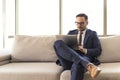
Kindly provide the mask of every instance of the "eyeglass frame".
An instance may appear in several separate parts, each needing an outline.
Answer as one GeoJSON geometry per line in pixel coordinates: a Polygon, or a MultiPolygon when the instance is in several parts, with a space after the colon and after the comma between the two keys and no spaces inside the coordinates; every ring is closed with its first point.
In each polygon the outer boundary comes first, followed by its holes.
{"type": "Polygon", "coordinates": [[[78,25],[84,25],[86,23],[84,22],[75,22],[76,25],[80,24],[78,25]]]}

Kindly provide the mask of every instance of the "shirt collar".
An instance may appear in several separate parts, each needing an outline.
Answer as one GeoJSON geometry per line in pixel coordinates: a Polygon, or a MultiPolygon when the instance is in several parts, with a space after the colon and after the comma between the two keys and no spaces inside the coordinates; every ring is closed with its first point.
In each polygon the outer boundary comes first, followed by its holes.
{"type": "MultiPolygon", "coordinates": [[[[84,31],[83,29],[83,34],[85,34],[87,30],[87,27],[84,31]]],[[[80,32],[79,29],[78,32],[80,32]]]]}

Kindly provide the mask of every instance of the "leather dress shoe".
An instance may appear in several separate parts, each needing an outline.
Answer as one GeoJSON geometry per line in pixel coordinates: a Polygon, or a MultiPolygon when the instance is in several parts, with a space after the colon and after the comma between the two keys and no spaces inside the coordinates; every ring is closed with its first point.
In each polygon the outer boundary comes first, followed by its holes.
{"type": "Polygon", "coordinates": [[[101,71],[101,69],[93,64],[88,64],[87,69],[89,71],[92,78],[96,78],[101,71]]]}

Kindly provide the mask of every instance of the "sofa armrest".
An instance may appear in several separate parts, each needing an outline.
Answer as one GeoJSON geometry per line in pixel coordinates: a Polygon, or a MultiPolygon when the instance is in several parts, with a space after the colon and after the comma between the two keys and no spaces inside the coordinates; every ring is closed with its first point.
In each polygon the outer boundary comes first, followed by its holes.
{"type": "Polygon", "coordinates": [[[10,55],[11,51],[9,50],[4,49],[0,50],[0,66],[4,64],[6,64],[10,62],[11,54],[10,55]]]}

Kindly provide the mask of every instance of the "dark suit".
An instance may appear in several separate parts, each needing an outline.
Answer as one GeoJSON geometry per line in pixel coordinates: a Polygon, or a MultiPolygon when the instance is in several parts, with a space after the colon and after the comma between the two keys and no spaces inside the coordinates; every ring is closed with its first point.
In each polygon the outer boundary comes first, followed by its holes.
{"type": "MultiPolygon", "coordinates": [[[[86,72],[87,64],[89,64],[91,62],[95,64],[96,65],[98,65],[100,63],[97,58],[101,53],[102,49],[101,48],[100,42],[97,36],[96,32],[89,29],[87,29],[86,32],[84,40],[83,47],[87,49],[87,54],[85,54],[77,50],[74,50],[67,46],[62,40],[58,40],[54,43],[54,47],[57,55],[59,59],[58,64],[59,62],[61,66],[62,65],[65,70],[70,69],[71,71],[71,80],[83,80],[84,74],[85,70],[86,72]]],[[[77,29],[75,30],[69,31],[68,35],[76,35],[78,34],[78,30],[77,29]]]]}
{"type": "MultiPolygon", "coordinates": [[[[99,60],[98,62],[97,58],[100,54],[101,56],[101,51],[102,51],[100,42],[97,36],[96,32],[89,29],[88,28],[85,35],[83,47],[87,49],[87,53],[86,56],[90,58],[91,60],[92,58],[92,62],[96,65],[100,64],[99,63],[99,60]]],[[[70,31],[69,30],[68,35],[77,35],[78,34],[78,30],[77,29],[75,30],[70,31]]]]}

